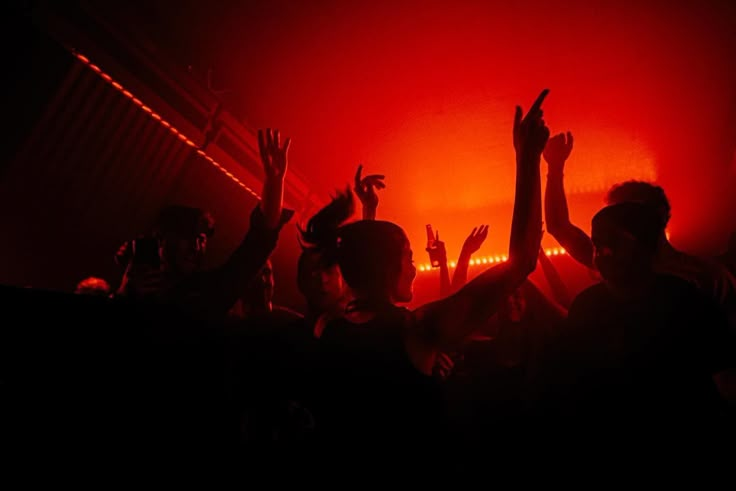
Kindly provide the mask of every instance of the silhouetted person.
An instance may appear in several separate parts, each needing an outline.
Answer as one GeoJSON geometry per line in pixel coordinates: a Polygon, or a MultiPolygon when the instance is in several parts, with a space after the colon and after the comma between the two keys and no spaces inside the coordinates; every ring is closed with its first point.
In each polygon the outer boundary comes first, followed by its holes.
{"type": "MultiPolygon", "coordinates": [[[[654,266],[656,271],[680,277],[692,283],[716,301],[732,318],[736,312],[736,282],[726,269],[715,261],[690,255],[676,249],[667,239],[666,228],[670,218],[670,205],[663,189],[651,183],[639,181],[628,181],[612,186],[606,197],[606,203],[610,205],[626,202],[636,202],[650,206],[657,215],[658,238],[654,266]]],[[[548,164],[548,172],[545,196],[545,215],[548,231],[566,250],[576,261],[591,269],[595,267],[593,259],[593,243],[586,233],[570,222],[564,187],[564,165],[572,150],[573,140],[571,133],[555,135],[550,139],[544,152],[544,157],[548,164]]]]}
{"type": "Polygon", "coordinates": [[[687,281],[674,276],[657,273],[655,267],[661,244],[661,215],[648,204],[627,202],[608,206],[595,215],[592,225],[595,265],[603,278],[602,282],[583,291],[574,301],[569,311],[565,343],[560,355],[549,368],[564,374],[558,381],[558,395],[564,394],[561,415],[604,445],[608,438],[621,439],[633,438],[654,443],[665,436],[673,438],[700,435],[714,436],[722,432],[726,414],[724,402],[718,393],[712,377],[714,373],[733,366],[734,348],[724,317],[713,301],[687,281]]]}
{"type": "Polygon", "coordinates": [[[302,249],[297,266],[297,285],[307,304],[305,331],[316,337],[320,336],[325,323],[329,320],[343,315],[348,295],[338,264],[338,259],[333,247],[324,247],[335,237],[339,227],[352,217],[355,210],[354,195],[349,188],[342,192],[338,192],[330,202],[309,219],[305,227],[299,229],[299,238],[302,249]]]}
{"type": "Polygon", "coordinates": [[[518,107],[514,124],[514,143],[517,154],[517,185],[508,262],[482,273],[455,294],[411,312],[396,305],[412,300],[412,286],[416,273],[411,246],[403,230],[392,222],[363,220],[340,227],[332,240],[322,246],[334,248],[343,277],[353,296],[344,318],[329,322],[320,339],[321,370],[319,378],[322,383],[317,423],[331,462],[342,470],[370,472],[374,475],[426,472],[426,463],[446,441],[442,414],[441,393],[432,372],[438,354],[459,345],[481,321],[489,318],[506,296],[517,288],[535,268],[541,233],[541,192],[539,178],[540,157],[549,133],[542,119],[541,106],[546,90],[523,119],[518,107]]]}
{"type": "Polygon", "coordinates": [[[261,323],[267,323],[274,327],[283,326],[303,317],[298,313],[285,307],[274,305],[273,301],[275,289],[275,283],[272,263],[268,259],[252,280],[245,293],[237,302],[231,312],[233,316],[250,322],[261,323]]]}
{"type": "Polygon", "coordinates": [[[290,139],[281,144],[278,130],[259,131],[259,145],[265,176],[261,202],[251,213],[250,226],[243,240],[226,262],[218,268],[210,271],[202,271],[201,266],[206,248],[207,239],[211,236],[212,222],[208,214],[199,209],[178,206],[166,208],[162,211],[152,236],[158,243],[159,255],[146,260],[151,264],[137,264],[135,251],[128,265],[120,292],[173,305],[209,319],[224,319],[235,303],[246,291],[275,248],[280,230],[293,214],[291,210],[282,210],[284,181],[287,168],[287,155],[290,139]]]}

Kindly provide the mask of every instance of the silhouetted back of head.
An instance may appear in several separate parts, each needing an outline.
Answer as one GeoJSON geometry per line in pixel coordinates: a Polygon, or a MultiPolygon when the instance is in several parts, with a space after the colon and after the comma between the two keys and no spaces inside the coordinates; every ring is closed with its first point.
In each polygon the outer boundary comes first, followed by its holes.
{"type": "Polygon", "coordinates": [[[659,229],[663,232],[669,221],[671,214],[671,210],[669,202],[663,188],[648,182],[632,180],[614,185],[609,191],[606,198],[606,203],[609,205],[628,202],[640,203],[651,207],[657,212],[659,229]]]}
{"type": "Polygon", "coordinates": [[[195,237],[201,234],[211,237],[214,235],[214,220],[210,213],[199,208],[191,207],[180,205],[171,205],[163,208],[160,212],[154,227],[154,232],[158,235],[164,237],[195,237]]]}
{"type": "Polygon", "coordinates": [[[408,240],[402,228],[391,222],[383,221],[363,220],[343,226],[338,232],[338,248],[337,252],[338,262],[344,279],[348,286],[359,293],[377,298],[391,296],[402,272],[402,259],[405,251],[408,246],[408,240]]]}

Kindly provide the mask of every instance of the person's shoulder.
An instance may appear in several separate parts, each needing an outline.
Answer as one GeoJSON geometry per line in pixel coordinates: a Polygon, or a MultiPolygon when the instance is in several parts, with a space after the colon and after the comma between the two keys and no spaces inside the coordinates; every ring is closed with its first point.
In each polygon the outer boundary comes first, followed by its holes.
{"type": "Polygon", "coordinates": [[[607,296],[607,288],[603,282],[599,282],[586,288],[579,293],[574,299],[572,303],[571,308],[577,304],[588,301],[601,298],[607,296]]]}
{"type": "Polygon", "coordinates": [[[705,294],[698,285],[687,279],[674,274],[664,273],[659,273],[656,278],[656,286],[657,290],[671,296],[680,297],[701,297],[705,294]]]}

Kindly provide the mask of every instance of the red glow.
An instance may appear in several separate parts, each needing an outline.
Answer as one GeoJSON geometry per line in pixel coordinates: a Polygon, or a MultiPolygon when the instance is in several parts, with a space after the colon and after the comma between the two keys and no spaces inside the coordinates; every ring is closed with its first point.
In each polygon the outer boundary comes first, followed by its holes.
{"type": "MultiPolygon", "coordinates": [[[[623,179],[656,179],[665,187],[673,206],[672,236],[690,233],[707,206],[717,213],[717,193],[708,193],[709,185],[717,181],[720,148],[733,139],[733,119],[729,113],[736,85],[736,73],[732,68],[736,34],[730,16],[710,2],[569,2],[554,7],[542,2],[410,1],[402,2],[329,2],[332,8],[300,2],[277,2],[279,7],[251,4],[211,16],[217,27],[215,57],[223,79],[243,92],[248,117],[255,126],[279,125],[293,135],[292,161],[324,196],[348,182],[360,162],[366,171],[386,174],[387,189],[382,191],[378,217],[397,222],[407,231],[417,257],[423,256],[424,224],[432,223],[444,239],[449,258],[457,258],[462,242],[475,225],[487,223],[492,227],[479,257],[507,253],[515,168],[510,133],[514,104],[528,105],[543,86],[552,89],[545,106],[545,119],[553,132],[572,130],[576,145],[565,173],[572,221],[589,231],[591,217],[602,205],[606,188],[623,179]],[[692,163],[709,161],[709,173],[692,163]]],[[[543,240],[545,249],[558,246],[548,233],[543,240]]],[[[734,147],[723,153],[730,161],[734,147]]]]}

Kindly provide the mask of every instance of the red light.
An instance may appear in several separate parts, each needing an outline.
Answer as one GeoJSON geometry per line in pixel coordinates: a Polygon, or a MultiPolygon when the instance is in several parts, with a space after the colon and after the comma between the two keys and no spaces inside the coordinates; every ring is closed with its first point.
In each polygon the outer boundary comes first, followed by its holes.
{"type": "Polygon", "coordinates": [[[131,93],[109,75],[101,70],[98,66],[94,64],[85,56],[74,51],[71,52],[75,57],[101,76],[101,78],[107,82],[114,88],[120,92],[164,127],[168,129],[181,140],[188,145],[196,149],[198,154],[207,160],[237,184],[257,199],[261,199],[257,193],[247,186],[235,176],[202,150],[190,139],[179,131],[163,118],[131,93]]]}

